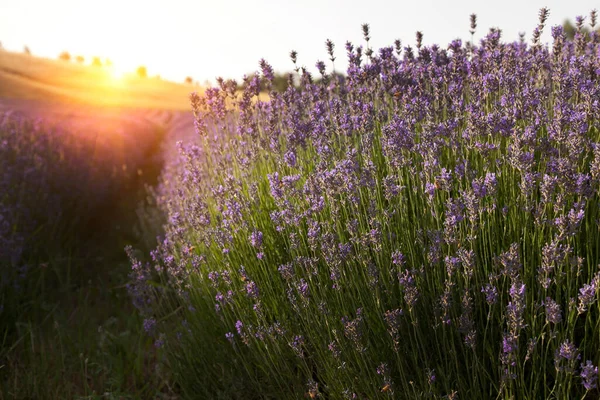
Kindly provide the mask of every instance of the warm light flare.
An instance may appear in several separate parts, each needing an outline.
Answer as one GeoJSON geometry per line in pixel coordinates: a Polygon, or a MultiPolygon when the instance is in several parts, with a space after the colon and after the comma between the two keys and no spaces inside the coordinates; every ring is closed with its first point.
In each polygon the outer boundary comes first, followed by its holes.
{"type": "Polygon", "coordinates": [[[119,64],[113,64],[107,69],[112,79],[119,81],[124,79],[125,77],[130,71],[126,68],[119,64]]]}

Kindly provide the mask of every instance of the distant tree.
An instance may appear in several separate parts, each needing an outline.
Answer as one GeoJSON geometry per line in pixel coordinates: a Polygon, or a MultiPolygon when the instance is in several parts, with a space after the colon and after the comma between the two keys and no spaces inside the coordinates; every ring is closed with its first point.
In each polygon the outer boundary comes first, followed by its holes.
{"type": "Polygon", "coordinates": [[[60,53],[59,58],[61,60],[65,61],[69,61],[71,60],[71,56],[69,52],[65,51],[64,51],[60,53]]]}
{"type": "Polygon", "coordinates": [[[24,50],[23,50],[25,54],[30,55],[31,55],[31,51],[29,47],[28,46],[24,46],[24,50]]]}
{"type": "Polygon", "coordinates": [[[289,85],[288,78],[288,74],[284,74],[276,73],[273,80],[272,86],[275,91],[283,93],[287,89],[289,85]]]}
{"type": "Polygon", "coordinates": [[[107,67],[112,67],[113,64],[111,59],[107,58],[106,59],[104,65],[107,67]]]}
{"type": "Polygon", "coordinates": [[[82,64],[85,62],[85,58],[83,56],[79,55],[78,54],[75,59],[77,63],[82,64]]]}
{"type": "Polygon", "coordinates": [[[100,57],[93,57],[91,65],[95,67],[102,67],[102,65],[103,65],[101,60],[100,57]]]}
{"type": "Polygon", "coordinates": [[[185,79],[185,83],[188,84],[192,84],[193,82],[193,78],[189,76],[188,75],[185,79]]]}
{"type": "Polygon", "coordinates": [[[141,78],[147,78],[147,68],[144,66],[139,66],[136,71],[137,76],[141,78]]]}

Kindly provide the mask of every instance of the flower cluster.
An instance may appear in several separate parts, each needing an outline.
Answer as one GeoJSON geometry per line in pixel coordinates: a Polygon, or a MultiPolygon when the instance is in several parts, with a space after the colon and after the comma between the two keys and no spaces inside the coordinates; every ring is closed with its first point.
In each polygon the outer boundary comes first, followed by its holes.
{"type": "MultiPolygon", "coordinates": [[[[598,324],[598,259],[600,195],[600,39],[582,30],[570,41],[560,27],[552,27],[553,43],[549,48],[539,41],[550,11],[543,9],[531,42],[502,43],[500,29],[491,29],[478,43],[455,40],[447,46],[425,45],[419,32],[415,48],[400,43],[377,50],[370,47],[371,30],[363,24],[364,44],[345,43],[349,66],[344,76],[318,61],[319,79],[297,65],[298,53],[290,54],[296,69],[285,92],[260,93],[273,79],[272,68],[261,59],[261,73],[245,78],[240,93],[236,82],[219,79],[219,86],[192,98],[198,137],[178,146],[180,154],[166,169],[158,191],[168,220],[165,238],[153,254],[153,262],[143,266],[134,260],[132,294],[141,294],[140,309],[162,320],[178,318],[197,321],[198,331],[184,344],[173,341],[170,351],[175,367],[204,372],[181,380],[182,387],[200,387],[194,379],[222,368],[221,359],[232,365],[232,373],[260,398],[267,388],[291,399],[307,392],[309,397],[366,398],[427,393],[442,398],[487,396],[512,398],[543,397],[576,397],[595,387],[600,337],[591,329],[598,324]],[[217,293],[229,293],[227,307],[214,305],[224,303],[217,293]],[[148,290],[149,275],[163,279],[148,290]],[[244,345],[230,346],[226,340],[236,343],[236,330],[244,345]],[[591,361],[580,366],[579,357],[591,361]]],[[[336,59],[334,43],[325,42],[330,62],[336,59]]],[[[473,14],[470,33],[478,27],[473,14]]]]}

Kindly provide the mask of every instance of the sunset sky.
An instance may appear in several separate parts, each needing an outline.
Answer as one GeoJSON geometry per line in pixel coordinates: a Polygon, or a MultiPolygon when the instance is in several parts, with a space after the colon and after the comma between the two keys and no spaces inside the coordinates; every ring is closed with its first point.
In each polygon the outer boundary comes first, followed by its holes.
{"type": "Polygon", "coordinates": [[[588,16],[591,9],[599,6],[598,0],[564,1],[510,0],[491,2],[477,0],[459,1],[435,0],[401,1],[365,0],[336,1],[313,0],[216,0],[210,1],[160,0],[1,0],[0,5],[0,40],[6,49],[21,51],[26,44],[34,55],[56,58],[61,51],[69,51],[72,55],[97,56],[111,59],[117,69],[133,71],[139,65],[146,65],[149,73],[181,82],[188,75],[201,82],[220,76],[237,78],[258,68],[258,60],[263,57],[272,64],[276,71],[286,71],[293,68],[288,56],[290,49],[298,50],[299,63],[313,69],[316,60],[327,60],[324,43],[329,37],[336,45],[336,69],[346,69],[344,41],[362,44],[361,23],[370,23],[372,44],[376,48],[393,44],[394,39],[399,38],[406,44],[414,45],[415,32],[420,29],[424,34],[424,43],[446,44],[455,38],[469,39],[469,15],[476,12],[479,23],[475,37],[477,41],[493,26],[501,27],[505,40],[517,40],[519,31],[526,31],[528,40],[536,24],[538,10],[544,6],[550,7],[550,16],[543,40],[550,41],[549,27],[580,15],[588,16]]]}

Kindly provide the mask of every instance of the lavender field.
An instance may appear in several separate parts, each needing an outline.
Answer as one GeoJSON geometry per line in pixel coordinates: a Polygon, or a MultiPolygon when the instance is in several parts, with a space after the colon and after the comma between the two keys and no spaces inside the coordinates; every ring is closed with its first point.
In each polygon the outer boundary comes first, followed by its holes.
{"type": "MultiPolygon", "coordinates": [[[[183,114],[161,122],[146,140],[123,141],[123,153],[71,134],[73,130],[5,112],[0,119],[0,325],[0,398],[398,399],[599,399],[598,368],[600,361],[600,41],[596,12],[577,18],[572,39],[561,26],[546,26],[550,10],[543,8],[533,35],[516,42],[504,42],[501,29],[493,28],[481,39],[426,46],[421,32],[377,50],[372,46],[370,25],[362,25],[362,42],[339,44],[326,39],[314,77],[292,50],[287,89],[276,91],[275,72],[266,60],[241,82],[218,78],[216,86],[190,95],[192,116],[183,114]],[[334,68],[343,54],[348,60],[347,71],[334,68]],[[552,32],[549,46],[540,40],[544,31],[552,32]],[[55,349],[45,359],[40,345],[55,349]],[[101,320],[85,321],[97,312],[101,320]]],[[[470,20],[471,38],[478,31],[475,13],[470,20]]]]}

